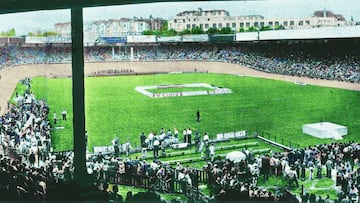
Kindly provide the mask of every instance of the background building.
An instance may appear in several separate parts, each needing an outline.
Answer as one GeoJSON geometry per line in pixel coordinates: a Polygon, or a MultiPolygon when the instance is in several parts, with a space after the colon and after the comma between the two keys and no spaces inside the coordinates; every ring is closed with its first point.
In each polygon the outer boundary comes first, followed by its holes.
{"type": "Polygon", "coordinates": [[[230,16],[229,12],[225,10],[203,10],[199,8],[198,10],[189,11],[185,11],[178,14],[173,18],[169,19],[169,29],[173,29],[177,31],[181,31],[185,29],[190,29],[198,27],[206,31],[210,28],[215,28],[219,29],[223,28],[228,27],[235,31],[239,31],[241,28],[246,30],[251,27],[259,27],[259,28],[268,26],[272,28],[280,27],[281,26],[285,29],[293,29],[308,28],[324,26],[341,26],[346,24],[345,18],[339,14],[335,14],[330,11],[315,11],[313,16],[300,18],[265,18],[260,15],[234,16],[230,16]]]}
{"type": "MultiPolygon", "coordinates": [[[[165,20],[160,18],[153,18],[151,15],[150,18],[146,19],[134,17],[135,18],[125,18],[105,20],[99,20],[84,24],[84,37],[85,45],[90,45],[94,43],[99,37],[116,37],[132,35],[140,35],[146,30],[158,30],[162,29],[162,25],[165,20]]],[[[64,23],[59,23],[55,24],[55,31],[61,36],[71,36],[71,26],[69,21],[64,23]]]]}

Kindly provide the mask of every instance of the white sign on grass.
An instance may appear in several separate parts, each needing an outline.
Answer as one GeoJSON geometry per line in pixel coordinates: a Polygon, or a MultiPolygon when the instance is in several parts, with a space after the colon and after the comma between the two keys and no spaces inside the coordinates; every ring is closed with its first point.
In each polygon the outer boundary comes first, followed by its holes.
{"type": "Polygon", "coordinates": [[[172,97],[185,96],[192,96],[205,95],[224,94],[228,94],[232,93],[231,89],[212,85],[205,83],[193,83],[195,84],[169,85],[147,86],[140,86],[135,88],[135,90],[149,97],[154,98],[172,97]],[[187,91],[171,92],[153,93],[148,90],[155,89],[165,89],[184,88],[206,88],[210,90],[187,91]]]}

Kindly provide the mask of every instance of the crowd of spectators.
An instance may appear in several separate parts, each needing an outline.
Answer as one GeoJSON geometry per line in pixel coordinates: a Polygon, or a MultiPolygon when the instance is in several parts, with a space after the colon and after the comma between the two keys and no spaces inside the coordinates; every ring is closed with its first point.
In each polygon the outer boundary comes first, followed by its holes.
{"type": "MultiPolygon", "coordinates": [[[[327,42],[297,43],[279,43],[273,42],[253,44],[189,44],[146,46],[134,46],[132,53],[129,47],[117,47],[113,50],[111,46],[106,47],[85,47],[85,61],[93,62],[106,61],[122,61],[132,59],[138,61],[188,60],[205,61],[216,61],[244,65],[265,72],[312,78],[352,82],[360,82],[360,62],[359,64],[360,53],[356,48],[360,43],[356,41],[342,41],[332,40],[327,42]]],[[[71,61],[71,51],[69,47],[48,47],[24,48],[11,46],[13,47],[0,47],[0,69],[7,66],[26,64],[47,63],[67,63],[71,61]]]]}

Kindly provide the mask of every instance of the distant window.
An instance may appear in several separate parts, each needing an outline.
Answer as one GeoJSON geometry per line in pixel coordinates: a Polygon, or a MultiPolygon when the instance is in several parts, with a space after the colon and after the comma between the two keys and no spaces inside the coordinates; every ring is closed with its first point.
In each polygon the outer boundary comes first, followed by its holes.
{"type": "Polygon", "coordinates": [[[205,29],[208,29],[209,28],[209,24],[205,24],[205,29]]]}
{"type": "Polygon", "coordinates": [[[203,27],[203,24],[200,24],[200,29],[203,29],[204,25],[203,27]]]}
{"type": "Polygon", "coordinates": [[[210,21],[210,18],[206,19],[209,21],[210,21]]]}
{"type": "Polygon", "coordinates": [[[218,26],[218,28],[222,28],[222,23],[219,23],[218,26]]]}
{"type": "Polygon", "coordinates": [[[257,22],[255,22],[254,25],[254,27],[259,27],[259,23],[257,22]]]}
{"type": "Polygon", "coordinates": [[[250,22],[246,22],[246,27],[250,27],[250,22]]]}
{"type": "Polygon", "coordinates": [[[174,23],[177,23],[177,19],[174,19],[174,23]]]}
{"type": "Polygon", "coordinates": [[[305,23],[306,25],[310,25],[310,21],[308,20],[306,20],[305,23]]]}
{"type": "Polygon", "coordinates": [[[192,24],[192,25],[193,30],[196,26],[196,24],[192,24]]]}
{"type": "Polygon", "coordinates": [[[185,23],[185,19],[183,19],[183,23],[185,23]]]}
{"type": "Polygon", "coordinates": [[[288,26],[288,21],[284,21],[283,24],[284,26],[288,26]]]}
{"type": "Polygon", "coordinates": [[[190,24],[187,24],[187,29],[190,29],[191,28],[190,24]]]}
{"type": "Polygon", "coordinates": [[[232,23],[232,28],[236,28],[236,23],[232,23]]]}
{"type": "Polygon", "coordinates": [[[226,27],[230,27],[230,23],[226,23],[226,27]]]}
{"type": "Polygon", "coordinates": [[[260,22],[260,26],[263,27],[264,27],[265,23],[264,22],[260,22]]]}
{"type": "Polygon", "coordinates": [[[275,21],[275,26],[279,26],[279,21],[275,21]]]}
{"type": "Polygon", "coordinates": [[[240,24],[241,29],[242,28],[244,27],[244,23],[242,21],[240,24]]]}
{"type": "Polygon", "coordinates": [[[213,23],[213,28],[217,28],[217,27],[216,23],[213,23]]]}
{"type": "Polygon", "coordinates": [[[195,23],[196,19],[196,18],[194,18],[193,20],[195,23]]]}
{"type": "Polygon", "coordinates": [[[294,21],[290,21],[290,26],[294,26],[295,25],[294,21]]]}
{"type": "Polygon", "coordinates": [[[273,26],[273,22],[271,20],[268,24],[269,26],[273,26]]]}
{"type": "Polygon", "coordinates": [[[303,26],[303,21],[299,21],[298,25],[301,26],[303,26]]]}

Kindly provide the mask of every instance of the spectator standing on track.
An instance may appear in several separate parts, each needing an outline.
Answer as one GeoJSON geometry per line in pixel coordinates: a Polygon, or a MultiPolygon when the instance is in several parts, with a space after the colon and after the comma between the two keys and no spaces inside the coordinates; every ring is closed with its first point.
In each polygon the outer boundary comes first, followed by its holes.
{"type": "Polygon", "coordinates": [[[177,128],[174,128],[174,137],[177,138],[178,138],[178,136],[179,132],[178,132],[177,128]]]}
{"type": "Polygon", "coordinates": [[[209,159],[210,155],[209,142],[204,142],[204,146],[205,150],[204,148],[205,152],[205,159],[209,159]]]}
{"type": "Polygon", "coordinates": [[[209,147],[209,153],[211,162],[215,161],[214,160],[215,154],[215,149],[216,149],[214,145],[214,143],[212,143],[209,147]]]}
{"type": "Polygon", "coordinates": [[[128,140],[125,144],[124,143],[125,147],[126,156],[129,156],[130,155],[131,145],[129,141],[128,140]]]}
{"type": "Polygon", "coordinates": [[[198,131],[196,131],[195,136],[194,140],[195,138],[195,152],[199,152],[200,144],[200,136],[198,131]]]}
{"type": "Polygon", "coordinates": [[[264,156],[261,160],[261,171],[264,177],[264,182],[265,182],[269,180],[270,168],[270,159],[268,155],[264,156]]]}
{"type": "Polygon", "coordinates": [[[197,117],[196,121],[199,122],[200,122],[200,111],[198,109],[196,113],[196,119],[197,117]]]}
{"type": "Polygon", "coordinates": [[[114,146],[114,151],[115,157],[118,157],[119,153],[119,138],[117,137],[113,139],[112,142],[113,148],[114,146]]]}
{"type": "Polygon", "coordinates": [[[142,134],[140,136],[140,144],[142,148],[146,147],[145,144],[146,137],[143,131],[142,134]]]}
{"type": "Polygon", "coordinates": [[[168,131],[165,137],[168,138],[172,137],[172,133],[170,129],[168,129],[168,131]]]}
{"type": "Polygon", "coordinates": [[[306,165],[304,162],[301,166],[300,176],[302,181],[306,180],[305,179],[306,173],[306,165]]]}
{"type": "Polygon", "coordinates": [[[325,164],[326,168],[326,176],[327,178],[331,178],[331,172],[333,165],[331,160],[329,159],[328,159],[325,164]]]}
{"type": "Polygon", "coordinates": [[[204,143],[207,143],[209,141],[209,137],[207,133],[208,132],[205,132],[203,138],[204,143]]]}
{"type": "Polygon", "coordinates": [[[161,128],[159,134],[160,135],[164,134],[165,133],[164,128],[161,128]]]}
{"type": "Polygon", "coordinates": [[[192,132],[191,128],[189,127],[187,131],[186,130],[186,135],[187,139],[186,140],[187,143],[191,144],[191,140],[192,132]]]}
{"type": "Polygon", "coordinates": [[[58,124],[57,123],[57,115],[55,111],[54,110],[53,117],[54,125],[58,124]]]}
{"type": "Polygon", "coordinates": [[[288,180],[288,186],[291,190],[292,184],[292,183],[296,182],[295,183],[297,189],[299,187],[298,178],[296,171],[292,168],[291,168],[288,173],[287,175],[288,177],[287,176],[288,180]]]}
{"type": "Polygon", "coordinates": [[[158,158],[158,154],[160,143],[160,142],[155,136],[155,139],[153,145],[153,151],[154,159],[157,159],[158,158]]]}
{"type": "Polygon", "coordinates": [[[150,132],[148,136],[149,144],[149,148],[153,148],[154,138],[154,136],[153,132],[150,132]]]}
{"type": "Polygon", "coordinates": [[[184,128],[183,133],[183,137],[184,143],[187,143],[187,132],[186,128],[184,128]]]}
{"type": "Polygon", "coordinates": [[[66,121],[67,120],[66,115],[67,117],[67,111],[65,109],[61,112],[62,118],[62,120],[66,121]]]}
{"type": "Polygon", "coordinates": [[[313,161],[310,160],[308,163],[308,165],[307,165],[309,169],[309,180],[312,180],[313,179],[313,175],[315,164],[314,165],[313,161]]]}

